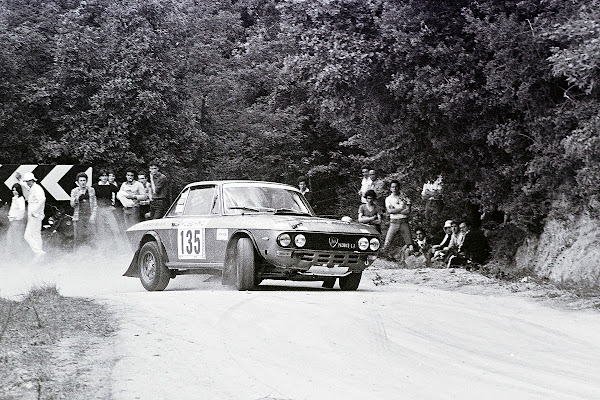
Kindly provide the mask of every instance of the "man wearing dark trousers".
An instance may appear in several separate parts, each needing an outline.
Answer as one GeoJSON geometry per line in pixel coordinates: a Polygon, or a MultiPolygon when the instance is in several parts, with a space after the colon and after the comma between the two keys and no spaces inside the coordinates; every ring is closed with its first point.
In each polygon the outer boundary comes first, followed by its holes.
{"type": "Polygon", "coordinates": [[[159,171],[159,166],[157,162],[153,161],[149,166],[151,191],[150,214],[149,219],[155,219],[163,217],[166,212],[168,191],[168,181],[166,176],[159,171]]]}

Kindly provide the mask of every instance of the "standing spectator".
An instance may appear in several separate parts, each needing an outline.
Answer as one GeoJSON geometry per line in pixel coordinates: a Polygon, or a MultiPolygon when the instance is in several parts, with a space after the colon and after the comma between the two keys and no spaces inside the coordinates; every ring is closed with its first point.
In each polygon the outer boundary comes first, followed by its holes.
{"type": "Polygon", "coordinates": [[[159,171],[159,164],[154,160],[149,166],[150,173],[151,193],[150,212],[151,214],[149,219],[155,219],[163,217],[166,212],[167,205],[168,185],[167,177],[159,171]]]}
{"type": "Polygon", "coordinates": [[[407,249],[412,250],[412,238],[409,224],[409,220],[411,209],[411,202],[405,194],[400,191],[400,182],[397,180],[393,180],[390,185],[391,194],[385,200],[386,211],[389,213],[390,223],[386,236],[383,248],[383,251],[389,251],[389,247],[398,233],[403,240],[402,252],[407,249]]]}
{"type": "MultiPolygon", "coordinates": [[[[116,187],[118,192],[119,189],[119,186],[116,180],[115,173],[111,170],[109,170],[108,173],[108,183],[116,187]]],[[[113,205],[115,201],[114,201],[115,199],[113,197],[113,205]]]]}
{"type": "Polygon", "coordinates": [[[466,265],[467,269],[476,268],[487,261],[490,255],[490,247],[487,239],[481,230],[472,230],[471,225],[467,220],[460,223],[459,228],[462,234],[462,240],[456,254],[450,257],[448,261],[448,267],[455,265],[466,265]]]}
{"type": "Polygon", "coordinates": [[[44,217],[44,210],[46,198],[43,188],[38,184],[36,182],[37,180],[32,172],[26,172],[22,178],[29,190],[28,203],[27,222],[24,237],[34,254],[33,262],[35,263],[39,262],[42,256],[47,253],[43,250],[43,246],[41,232],[42,221],[44,217]]]}
{"type": "Polygon", "coordinates": [[[376,193],[377,199],[384,199],[385,193],[385,185],[382,179],[377,178],[377,172],[375,169],[371,169],[370,171],[369,169],[369,178],[371,182],[370,188],[376,193]]]}
{"type": "Polygon", "coordinates": [[[422,190],[421,195],[422,199],[425,203],[424,212],[424,219],[427,227],[431,228],[441,223],[441,213],[444,206],[442,194],[442,187],[443,178],[441,175],[433,182],[430,181],[424,184],[422,190]]]}
{"type": "Polygon", "coordinates": [[[312,193],[308,187],[307,183],[308,179],[304,176],[302,176],[298,178],[298,187],[300,191],[308,202],[312,205],[313,198],[312,193]]]}
{"type": "Polygon", "coordinates": [[[116,196],[123,206],[123,212],[125,227],[126,230],[140,221],[139,201],[147,198],[145,189],[141,183],[135,180],[135,173],[133,169],[128,169],[126,172],[126,180],[122,185],[116,196]]]}
{"type": "Polygon", "coordinates": [[[100,170],[99,175],[100,180],[97,184],[93,185],[96,194],[97,204],[97,211],[96,224],[98,233],[101,238],[110,238],[109,242],[112,248],[120,246],[122,242],[121,237],[122,235],[115,214],[114,200],[118,191],[115,185],[109,183],[108,178],[108,174],[106,170],[100,170]]]}
{"type": "Polygon", "coordinates": [[[142,171],[138,173],[138,181],[142,184],[145,189],[146,194],[149,198],[140,201],[140,220],[142,221],[150,218],[150,214],[151,193],[152,191],[151,186],[147,179],[145,172],[142,171]]]}
{"type": "Polygon", "coordinates": [[[362,204],[366,203],[365,193],[372,188],[371,187],[372,182],[369,176],[369,168],[363,165],[362,170],[362,174],[361,187],[359,191],[359,195],[361,199],[362,204]]]}
{"type": "Polygon", "coordinates": [[[19,183],[15,183],[12,187],[12,191],[13,195],[12,200],[8,214],[9,225],[5,239],[5,248],[4,257],[8,257],[10,258],[21,255],[24,249],[23,242],[23,237],[25,232],[26,222],[25,216],[26,214],[26,206],[22,188],[19,183]]]}
{"type": "Polygon", "coordinates": [[[376,228],[379,233],[381,233],[382,213],[380,207],[374,202],[377,200],[377,196],[374,190],[368,190],[365,194],[366,203],[359,206],[358,215],[358,222],[366,224],[372,225],[376,228]]]}
{"type": "Polygon", "coordinates": [[[76,182],[77,186],[71,191],[71,196],[70,203],[74,210],[73,218],[74,224],[74,246],[77,247],[84,244],[95,245],[92,241],[92,237],[95,232],[95,226],[97,210],[97,201],[95,189],[87,186],[88,178],[85,172],[81,172],[76,175],[76,182]]]}

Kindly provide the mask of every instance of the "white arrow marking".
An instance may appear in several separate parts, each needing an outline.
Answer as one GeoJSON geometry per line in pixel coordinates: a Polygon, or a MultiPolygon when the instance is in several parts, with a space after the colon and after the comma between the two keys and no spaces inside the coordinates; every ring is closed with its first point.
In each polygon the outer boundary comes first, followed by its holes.
{"type": "Polygon", "coordinates": [[[90,167],[86,170],[86,174],[88,177],[88,186],[92,186],[93,182],[93,177],[92,175],[93,169],[94,168],[90,167]]]}
{"type": "Polygon", "coordinates": [[[9,177],[4,183],[10,190],[14,184],[19,182],[19,181],[16,177],[16,173],[20,173],[21,177],[26,173],[28,172],[32,172],[37,166],[38,165],[20,165],[9,177]]]}
{"type": "Polygon", "coordinates": [[[72,167],[72,165],[57,165],[49,172],[41,182],[41,184],[48,192],[51,195],[57,200],[70,200],[70,195],[65,192],[58,182],[72,167]]]}

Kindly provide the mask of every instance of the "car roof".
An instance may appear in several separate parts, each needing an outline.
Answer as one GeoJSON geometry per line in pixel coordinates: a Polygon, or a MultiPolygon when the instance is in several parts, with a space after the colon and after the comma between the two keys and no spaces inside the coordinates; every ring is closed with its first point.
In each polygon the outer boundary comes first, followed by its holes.
{"type": "Polygon", "coordinates": [[[234,184],[238,183],[248,185],[246,184],[269,185],[278,186],[292,189],[299,192],[299,189],[293,186],[287,184],[276,182],[263,181],[251,180],[214,180],[212,181],[200,181],[191,183],[185,186],[185,188],[202,185],[217,185],[230,184],[234,184]]]}

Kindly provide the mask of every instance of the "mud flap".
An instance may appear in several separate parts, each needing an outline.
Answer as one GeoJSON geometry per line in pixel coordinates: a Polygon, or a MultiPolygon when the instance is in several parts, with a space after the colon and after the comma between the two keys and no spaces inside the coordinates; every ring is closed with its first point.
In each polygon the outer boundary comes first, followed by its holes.
{"type": "Polygon", "coordinates": [[[139,266],[137,260],[138,262],[139,248],[135,253],[133,258],[128,269],[127,270],[123,275],[123,276],[130,277],[139,277],[139,266]]]}

